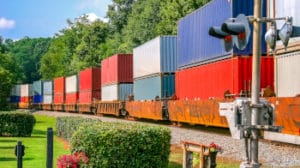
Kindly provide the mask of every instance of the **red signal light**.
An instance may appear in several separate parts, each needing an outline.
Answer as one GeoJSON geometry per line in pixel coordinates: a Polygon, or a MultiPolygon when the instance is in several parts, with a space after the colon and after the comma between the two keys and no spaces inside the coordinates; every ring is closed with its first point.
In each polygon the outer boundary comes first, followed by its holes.
{"type": "Polygon", "coordinates": [[[224,39],[226,43],[233,41],[232,40],[232,36],[231,35],[227,35],[227,37],[226,35],[224,39]]]}
{"type": "Polygon", "coordinates": [[[244,40],[246,37],[246,33],[244,32],[241,33],[240,34],[239,32],[238,37],[240,40],[244,40]]]}

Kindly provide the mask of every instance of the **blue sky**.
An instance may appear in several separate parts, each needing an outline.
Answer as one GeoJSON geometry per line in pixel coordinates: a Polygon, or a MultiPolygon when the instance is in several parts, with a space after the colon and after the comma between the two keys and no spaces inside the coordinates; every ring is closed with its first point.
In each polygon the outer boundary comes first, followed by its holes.
{"type": "Polygon", "coordinates": [[[108,5],[111,3],[111,0],[21,0],[19,1],[15,0],[1,0],[0,7],[0,36],[5,38],[9,38],[15,40],[20,39],[26,36],[31,38],[42,37],[51,37],[60,30],[67,26],[66,20],[69,19],[73,20],[75,18],[84,14],[93,13],[97,15],[98,17],[103,18],[105,17],[108,5]]]}

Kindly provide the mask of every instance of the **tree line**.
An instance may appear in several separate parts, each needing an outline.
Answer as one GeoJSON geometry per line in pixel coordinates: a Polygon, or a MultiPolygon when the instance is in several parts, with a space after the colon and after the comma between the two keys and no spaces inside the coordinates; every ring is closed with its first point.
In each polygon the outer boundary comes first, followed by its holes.
{"type": "Polygon", "coordinates": [[[8,97],[12,85],[19,83],[29,83],[41,79],[52,79],[56,77],[72,75],[85,68],[93,66],[100,66],[101,60],[116,53],[132,53],[132,49],[155,37],[161,35],[177,35],[177,24],[178,20],[200,7],[206,4],[209,0],[112,0],[112,4],[108,6],[108,10],[106,16],[108,23],[98,19],[93,22],[89,21],[86,15],[71,20],[67,19],[67,27],[59,31],[51,38],[33,38],[25,37],[20,40],[16,41],[9,39],[4,40],[0,39],[0,97],[8,97]]]}

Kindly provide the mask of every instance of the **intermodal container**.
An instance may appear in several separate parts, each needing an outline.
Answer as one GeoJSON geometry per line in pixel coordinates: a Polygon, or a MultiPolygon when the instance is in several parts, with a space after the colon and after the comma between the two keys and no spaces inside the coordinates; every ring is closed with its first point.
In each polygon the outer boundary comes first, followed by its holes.
{"type": "Polygon", "coordinates": [[[157,75],[134,79],[134,85],[133,89],[134,97],[135,100],[153,100],[157,98],[162,98],[169,97],[173,96],[173,95],[175,91],[175,76],[172,72],[172,74],[159,74],[157,75]]]}
{"type": "Polygon", "coordinates": [[[102,86],[102,96],[101,96],[103,101],[121,100],[128,100],[128,97],[133,94],[133,84],[127,83],[121,83],[119,84],[115,84],[102,86]]]}
{"type": "Polygon", "coordinates": [[[66,98],[65,102],[68,104],[73,104],[78,102],[79,95],[78,92],[73,92],[71,93],[66,93],[66,98]]]}
{"type": "Polygon", "coordinates": [[[22,84],[21,87],[21,92],[20,96],[23,97],[28,97],[33,95],[32,84],[22,84]]]}
{"type": "Polygon", "coordinates": [[[57,77],[59,78],[55,78],[53,82],[54,82],[54,97],[53,102],[57,104],[58,103],[60,104],[65,102],[65,77],[57,77]]]}
{"type": "Polygon", "coordinates": [[[21,85],[16,84],[18,85],[14,85],[11,90],[11,96],[21,96],[21,85]]]}
{"type": "MultiPolygon", "coordinates": [[[[269,1],[270,5],[270,15],[268,15],[272,18],[283,17],[290,16],[292,17],[293,25],[300,25],[300,12],[298,9],[300,8],[300,4],[298,0],[287,0],[289,1],[283,0],[275,0],[273,1],[269,1]],[[274,14],[276,15],[273,15],[274,14]]],[[[281,28],[285,21],[283,20],[279,21],[276,21],[277,25],[277,28],[281,28]]]]}
{"type": "Polygon", "coordinates": [[[33,89],[34,95],[42,95],[43,93],[43,83],[40,79],[39,81],[34,81],[33,84],[33,89]]]}
{"type": "Polygon", "coordinates": [[[287,53],[276,56],[276,68],[275,72],[276,76],[275,80],[276,90],[276,95],[279,97],[290,97],[299,96],[300,94],[300,51],[295,51],[297,52],[287,53]]]}
{"type": "Polygon", "coordinates": [[[104,87],[104,85],[108,85],[120,83],[133,83],[133,55],[131,54],[116,54],[114,55],[103,60],[102,59],[101,65],[101,69],[102,73],[101,78],[101,83],[104,87]]]}
{"type": "Polygon", "coordinates": [[[37,95],[37,94],[33,96],[33,103],[42,103],[43,101],[43,95],[37,95]]]}
{"type": "MultiPolygon", "coordinates": [[[[202,99],[217,98],[224,98],[224,94],[232,94],[237,95],[244,91],[244,93],[249,93],[251,88],[252,70],[252,57],[249,56],[245,57],[237,56],[239,57],[235,57],[194,67],[177,71],[175,75],[176,87],[176,96],[180,99],[193,99],[198,98],[202,99]]],[[[274,57],[261,57],[261,82],[260,87],[265,88],[269,85],[273,90],[274,86],[274,57]]]]}
{"type": "Polygon", "coordinates": [[[79,76],[79,92],[84,91],[99,90],[101,87],[101,69],[100,67],[96,67],[94,68],[88,68],[84,70],[80,71],[79,76]]]}
{"type": "Polygon", "coordinates": [[[133,78],[137,78],[154,74],[175,72],[176,68],[177,52],[177,37],[175,36],[160,36],[158,37],[153,39],[133,49],[133,78]]]}
{"type": "Polygon", "coordinates": [[[77,75],[73,75],[73,76],[66,77],[65,86],[66,84],[65,88],[66,87],[65,89],[66,93],[73,93],[78,92],[78,77],[77,75]]]}
{"type": "MultiPolygon", "coordinates": [[[[252,34],[251,34],[248,45],[244,50],[240,50],[234,47],[233,51],[227,52],[225,51],[221,44],[221,40],[217,38],[210,36],[208,32],[210,27],[215,26],[220,26],[226,20],[230,18],[236,17],[238,14],[242,13],[246,15],[253,15],[254,4],[254,0],[233,0],[229,1],[223,0],[213,0],[209,2],[209,3],[183,18],[179,20],[178,27],[178,51],[177,68],[185,68],[200,64],[207,62],[223,59],[227,57],[231,57],[233,55],[252,55],[252,34]]],[[[264,40],[264,36],[261,37],[262,45],[262,54],[265,55],[266,51],[266,45],[264,40]]],[[[262,16],[266,17],[266,0],[263,0],[262,16]]],[[[265,34],[266,29],[264,24],[261,33],[265,34]]]]}
{"type": "Polygon", "coordinates": [[[43,94],[46,95],[52,95],[53,93],[53,81],[51,80],[47,81],[43,81],[43,94]]]}
{"type": "Polygon", "coordinates": [[[94,100],[100,100],[101,98],[101,89],[96,89],[98,90],[94,90],[90,91],[92,90],[80,91],[79,94],[79,103],[90,103],[94,100]]]}
{"type": "Polygon", "coordinates": [[[13,103],[19,103],[21,98],[20,96],[10,96],[10,102],[13,103]]]}
{"type": "Polygon", "coordinates": [[[51,104],[53,101],[53,95],[51,94],[47,95],[43,95],[43,103],[46,104],[51,104]]]}
{"type": "Polygon", "coordinates": [[[47,104],[51,104],[53,101],[53,81],[51,80],[47,80],[49,81],[43,81],[43,103],[47,104]]]}

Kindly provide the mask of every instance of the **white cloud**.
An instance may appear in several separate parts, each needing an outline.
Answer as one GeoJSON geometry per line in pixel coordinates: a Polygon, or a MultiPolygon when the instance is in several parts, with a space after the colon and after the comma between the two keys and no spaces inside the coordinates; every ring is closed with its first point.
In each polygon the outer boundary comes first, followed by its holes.
{"type": "Polygon", "coordinates": [[[91,22],[93,22],[97,20],[97,19],[101,19],[94,13],[87,13],[86,16],[87,14],[87,19],[91,22]]]}
{"type": "Polygon", "coordinates": [[[10,29],[14,28],[15,24],[15,21],[13,20],[9,20],[3,17],[1,17],[0,20],[0,29],[10,29]]]}

